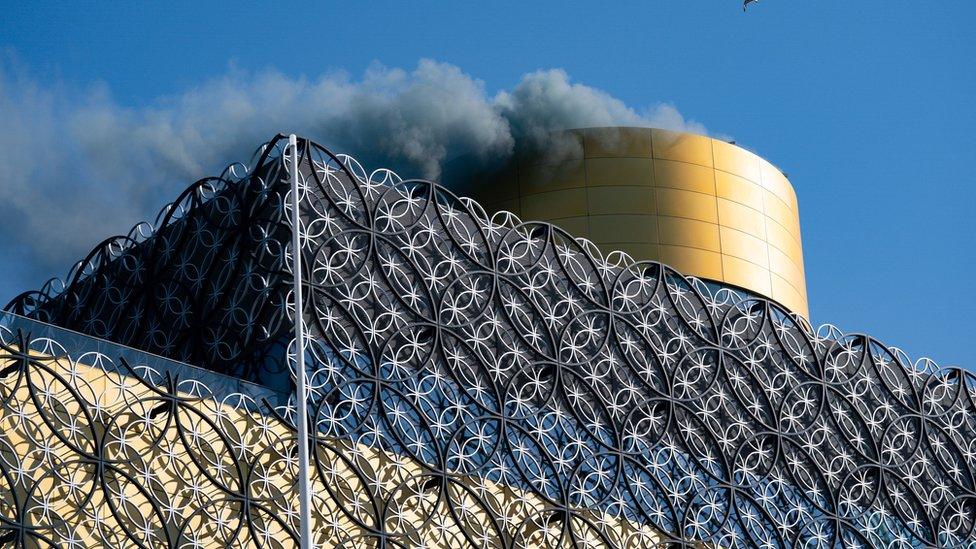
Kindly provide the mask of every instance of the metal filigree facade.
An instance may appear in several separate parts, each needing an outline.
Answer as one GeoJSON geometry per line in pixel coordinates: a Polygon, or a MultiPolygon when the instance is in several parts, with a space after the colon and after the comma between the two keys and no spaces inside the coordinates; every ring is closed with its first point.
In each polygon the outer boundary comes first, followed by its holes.
{"type": "MultiPolygon", "coordinates": [[[[305,308],[310,335],[307,365],[313,396],[304,407],[316,429],[316,503],[356,527],[342,542],[354,546],[472,545],[477,546],[640,546],[696,540],[725,547],[830,547],[976,546],[976,423],[972,374],[911,361],[867,336],[841,334],[828,326],[814,330],[773,303],[702,285],[662,265],[599,252],[549,224],[521,221],[505,213],[489,219],[478,205],[426,181],[402,181],[390,171],[365,172],[356,162],[304,141],[300,158],[305,308]],[[354,456],[363,449],[413,465],[412,473],[372,482],[354,456]],[[323,452],[341,468],[320,467],[323,452]],[[523,502],[515,512],[500,493],[523,502]]],[[[287,367],[290,262],[283,140],[265,146],[251,173],[196,184],[152,234],[104,245],[65,287],[22,296],[8,307],[14,311],[271,384],[287,367]]],[[[214,514],[267,542],[294,520],[283,508],[254,511],[247,490],[261,462],[207,449],[199,474],[230,502],[214,514]],[[240,471],[232,482],[210,471],[219,464],[221,473],[240,471]]],[[[116,463],[110,428],[92,429],[70,447],[94,471],[109,471],[116,463]]],[[[40,412],[44,399],[5,399],[4,420],[29,415],[22,406],[38,408],[38,431],[64,429],[40,412]]],[[[213,507],[193,502],[166,531],[196,530],[213,507]]],[[[25,373],[2,376],[5,394],[45,394],[25,373]]],[[[185,410],[174,404],[123,414],[147,425],[185,410]]],[[[112,500],[111,482],[76,492],[86,504],[112,500]]],[[[320,517],[316,536],[328,547],[345,528],[320,517]]],[[[0,528],[25,533],[27,515],[2,512],[0,528]]],[[[133,474],[129,482],[149,497],[168,494],[133,474]]],[[[227,430],[212,410],[194,415],[218,433],[227,430]]],[[[187,452],[194,452],[193,437],[177,436],[185,421],[166,423],[187,452]]],[[[176,533],[147,545],[182,546],[176,533]]],[[[7,350],[22,370],[38,367],[7,350]]],[[[8,462],[1,462],[10,487],[17,481],[8,462]]],[[[119,523],[117,536],[131,536],[134,528],[119,523]]],[[[264,543],[235,536],[232,546],[264,543]]]]}
{"type": "MultiPolygon", "coordinates": [[[[9,315],[2,315],[0,325],[0,547],[113,548],[293,548],[298,546],[298,480],[295,432],[289,419],[296,409],[274,391],[9,315]]],[[[315,547],[537,547],[551,537],[543,521],[547,503],[530,493],[511,489],[477,477],[441,479],[410,458],[386,453],[351,440],[315,437],[311,483],[313,492],[312,529],[315,547]]],[[[598,513],[582,511],[579,515],[600,526],[602,534],[623,545],[652,546],[658,539],[651,530],[598,513]]],[[[583,546],[606,545],[590,532],[581,532],[583,546]]]]}
{"type": "Polygon", "coordinates": [[[288,375],[284,355],[291,331],[286,312],[286,299],[292,278],[285,261],[285,246],[291,234],[282,202],[288,185],[282,184],[278,159],[266,154],[258,157],[251,172],[239,164],[229,167],[221,176],[202,179],[185,190],[174,202],[161,210],[154,224],[138,224],[127,235],[104,240],[62,280],[52,279],[41,290],[23,293],[7,305],[7,310],[178,360],[279,388],[288,375]]]}

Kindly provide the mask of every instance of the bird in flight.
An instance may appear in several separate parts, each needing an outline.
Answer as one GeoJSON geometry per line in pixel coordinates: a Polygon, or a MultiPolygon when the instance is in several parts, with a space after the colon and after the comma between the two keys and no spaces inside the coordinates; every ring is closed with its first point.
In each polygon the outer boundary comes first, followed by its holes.
{"type": "Polygon", "coordinates": [[[744,0],[743,3],[743,11],[746,11],[747,7],[751,4],[755,2],[757,2],[760,0],[744,0]]]}

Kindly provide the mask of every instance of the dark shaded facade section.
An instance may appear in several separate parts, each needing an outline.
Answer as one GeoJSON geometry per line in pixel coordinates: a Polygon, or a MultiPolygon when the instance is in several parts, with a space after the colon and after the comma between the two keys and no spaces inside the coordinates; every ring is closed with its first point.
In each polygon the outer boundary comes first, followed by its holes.
{"type": "Polygon", "coordinates": [[[128,234],[103,241],[61,282],[53,279],[42,290],[23,293],[7,305],[6,310],[104,339],[266,385],[287,389],[288,375],[283,369],[284,349],[291,332],[283,310],[292,279],[284,263],[284,244],[291,235],[281,202],[288,188],[278,160],[266,149],[256,156],[251,172],[236,164],[220,175],[195,182],[160,213],[154,226],[138,225],[128,234]]]}

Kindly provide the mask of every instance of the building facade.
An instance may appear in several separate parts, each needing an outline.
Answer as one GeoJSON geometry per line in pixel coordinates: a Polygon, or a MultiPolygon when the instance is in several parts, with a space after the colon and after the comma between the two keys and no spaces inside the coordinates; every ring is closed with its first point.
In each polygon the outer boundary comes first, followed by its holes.
{"type": "Polygon", "coordinates": [[[867,336],[811,328],[802,315],[771,299],[705,284],[661,263],[610,253],[548,222],[523,221],[510,212],[490,216],[480,205],[431,182],[402,180],[391,171],[366,171],[353,160],[301,139],[298,166],[289,165],[281,136],[264,146],[246,174],[229,172],[194,184],[155,224],[98,247],[62,284],[53,283],[11,301],[0,325],[0,541],[18,547],[296,547],[299,538],[295,414],[306,413],[312,427],[313,542],[319,547],[603,547],[716,546],[724,547],[953,546],[972,544],[976,516],[974,384],[967,371],[911,361],[867,336]],[[308,402],[294,401],[295,348],[291,330],[291,257],[302,253],[308,402]],[[293,169],[301,175],[301,250],[292,250],[287,179],[293,169]],[[127,348],[126,344],[196,365],[192,366],[127,348]]]}

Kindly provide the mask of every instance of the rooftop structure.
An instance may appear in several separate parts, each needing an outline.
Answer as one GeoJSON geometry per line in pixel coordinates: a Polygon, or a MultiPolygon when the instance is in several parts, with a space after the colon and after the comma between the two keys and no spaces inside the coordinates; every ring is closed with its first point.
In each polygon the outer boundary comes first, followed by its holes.
{"type": "Polygon", "coordinates": [[[639,260],[655,260],[672,266],[684,274],[746,290],[770,298],[802,316],[809,318],[797,197],[784,173],[765,159],[734,144],[701,135],[638,127],[606,127],[562,131],[551,134],[542,143],[518,142],[513,160],[505,167],[465,174],[464,181],[452,181],[491,212],[507,209],[525,219],[547,221],[595,243],[605,253],[620,250],[639,260]]]}

